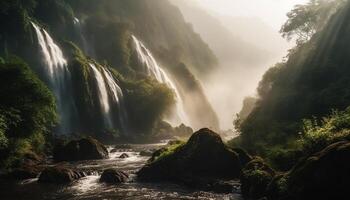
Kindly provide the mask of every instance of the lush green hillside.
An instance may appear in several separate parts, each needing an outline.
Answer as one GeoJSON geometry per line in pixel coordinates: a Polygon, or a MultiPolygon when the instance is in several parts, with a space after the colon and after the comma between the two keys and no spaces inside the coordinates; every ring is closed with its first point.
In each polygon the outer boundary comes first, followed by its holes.
{"type": "Polygon", "coordinates": [[[259,98],[253,111],[239,126],[239,128],[242,134],[240,138],[241,145],[255,151],[265,152],[270,146],[279,145],[286,145],[293,146],[294,142],[303,132],[303,119],[316,117],[314,118],[318,119],[331,113],[333,109],[343,110],[350,105],[350,92],[349,88],[350,80],[349,60],[350,46],[350,3],[340,3],[343,1],[311,1],[311,3],[303,7],[296,7],[289,15],[290,18],[282,30],[285,36],[298,36],[298,46],[290,51],[287,62],[280,63],[266,72],[258,88],[259,98]]]}
{"type": "MultiPolygon", "coordinates": [[[[167,58],[171,57],[175,61],[176,65],[166,65],[162,66],[172,72],[171,68],[176,67],[178,63],[185,63],[191,74],[203,74],[215,68],[217,61],[211,50],[184,20],[179,10],[167,1],[159,0],[152,1],[140,0],[123,1],[119,0],[112,1],[104,0],[38,0],[24,1],[20,0],[12,1],[7,0],[0,3],[0,26],[7,28],[0,30],[0,55],[4,57],[11,55],[17,55],[26,61],[45,83],[50,84],[44,70],[42,55],[36,33],[32,26],[32,21],[48,32],[54,41],[62,50],[73,78],[73,82],[70,89],[73,93],[78,120],[71,116],[72,132],[103,132],[103,117],[98,112],[99,106],[92,72],[89,68],[89,63],[94,63],[100,69],[105,68],[111,70],[116,74],[115,78],[124,90],[126,104],[134,131],[147,133],[152,130],[152,126],[160,120],[174,101],[170,100],[170,93],[161,85],[148,79],[140,64],[131,36],[136,35],[152,52],[157,60],[162,63],[166,63],[167,58]],[[159,103],[159,108],[153,105],[147,100],[159,103]]],[[[195,113],[202,112],[210,113],[210,120],[204,120],[211,126],[218,127],[215,113],[207,101],[198,81],[191,75],[185,81],[192,81],[199,85],[191,89],[207,103],[196,107],[191,107],[195,113]]],[[[190,102],[197,97],[188,97],[190,102]]],[[[203,123],[199,120],[199,124],[203,123]]],[[[119,129],[121,125],[119,121],[119,129]]]]}
{"type": "Polygon", "coordinates": [[[0,63],[0,150],[0,168],[6,167],[10,167],[14,164],[19,164],[23,156],[31,152],[39,153],[43,151],[46,144],[46,139],[48,139],[53,128],[57,121],[56,106],[53,95],[49,90],[23,61],[17,58],[12,58],[0,63]]]}

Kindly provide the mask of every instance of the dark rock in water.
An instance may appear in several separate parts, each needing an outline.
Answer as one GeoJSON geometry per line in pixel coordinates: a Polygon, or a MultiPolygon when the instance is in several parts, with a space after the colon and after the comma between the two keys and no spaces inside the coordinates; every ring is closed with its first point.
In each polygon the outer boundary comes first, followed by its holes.
{"type": "Polygon", "coordinates": [[[49,167],[48,167],[41,172],[43,173],[41,173],[38,181],[41,183],[47,183],[62,184],[66,184],[83,177],[85,177],[85,176],[84,172],[69,168],[68,166],[58,165],[59,166],[49,167]]]}
{"type": "Polygon", "coordinates": [[[102,144],[96,140],[90,137],[86,138],[85,138],[78,140],[76,140],[72,141],[65,145],[57,145],[54,149],[54,160],[59,161],[69,161],[88,160],[92,160],[103,159],[108,158],[108,151],[106,147],[102,144]]]}
{"type": "Polygon", "coordinates": [[[152,156],[154,152],[154,150],[145,150],[143,151],[142,151],[138,154],[141,156],[152,156]]]}
{"type": "Polygon", "coordinates": [[[313,199],[323,200],[336,199],[349,199],[350,193],[349,187],[350,181],[350,142],[338,142],[329,146],[320,152],[300,162],[286,175],[288,186],[289,199],[296,199],[300,200],[313,199]]]}
{"type": "Polygon", "coordinates": [[[13,170],[7,175],[8,178],[12,178],[17,180],[21,180],[34,178],[38,177],[38,176],[42,170],[43,167],[39,166],[30,165],[26,165],[21,167],[20,167],[13,170]]]}
{"type": "Polygon", "coordinates": [[[122,183],[127,181],[129,177],[127,173],[120,171],[119,171],[115,169],[108,169],[104,170],[100,178],[100,182],[103,182],[111,184],[117,184],[122,183]]]}
{"type": "Polygon", "coordinates": [[[120,151],[120,149],[117,149],[115,148],[111,150],[110,153],[115,153],[120,151]]]}
{"type": "Polygon", "coordinates": [[[268,186],[273,179],[275,175],[275,171],[265,163],[262,159],[257,157],[258,158],[255,158],[246,165],[242,170],[241,177],[240,176],[241,184],[241,191],[243,196],[248,199],[257,199],[265,197],[267,190],[268,186]]]}
{"type": "Polygon", "coordinates": [[[121,158],[128,158],[130,156],[128,154],[124,153],[118,157],[121,158]]]}
{"type": "Polygon", "coordinates": [[[44,163],[44,159],[43,156],[40,156],[33,152],[29,151],[23,155],[23,157],[17,167],[16,167],[4,177],[12,179],[21,180],[35,178],[39,175],[43,168],[43,167],[40,165],[44,163]]]}
{"type": "MultiPolygon", "coordinates": [[[[237,154],[226,147],[222,141],[219,135],[208,129],[202,129],[195,133],[194,133],[186,144],[181,145],[168,155],[156,159],[144,166],[138,173],[139,179],[148,181],[157,180],[164,180],[182,182],[187,182],[187,180],[194,180],[201,179],[207,180],[230,179],[238,178],[241,171],[241,167],[239,158],[237,154]]],[[[153,156],[161,154],[165,150],[156,151],[153,156]]]]}

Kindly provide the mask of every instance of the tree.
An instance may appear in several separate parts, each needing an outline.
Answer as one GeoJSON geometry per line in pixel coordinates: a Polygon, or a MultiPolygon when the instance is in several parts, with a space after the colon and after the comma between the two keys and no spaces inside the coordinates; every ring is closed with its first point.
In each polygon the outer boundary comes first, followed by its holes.
{"type": "Polygon", "coordinates": [[[326,25],[330,18],[337,10],[342,3],[347,2],[344,0],[311,0],[308,4],[295,6],[295,8],[287,14],[288,19],[281,29],[282,36],[290,40],[295,37],[297,44],[301,44],[307,41],[316,33],[323,29],[325,25],[326,25]]]}

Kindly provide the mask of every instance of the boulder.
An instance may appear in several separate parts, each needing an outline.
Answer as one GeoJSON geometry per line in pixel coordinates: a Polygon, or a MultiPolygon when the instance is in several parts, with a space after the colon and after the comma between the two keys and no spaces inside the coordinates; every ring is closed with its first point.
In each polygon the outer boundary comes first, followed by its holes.
{"type": "Polygon", "coordinates": [[[249,199],[258,199],[262,198],[266,196],[268,187],[275,175],[275,171],[264,162],[262,158],[257,157],[253,159],[253,160],[246,164],[246,165],[242,170],[241,177],[240,175],[241,185],[241,191],[244,198],[249,199]]]}
{"type": "Polygon", "coordinates": [[[40,156],[35,153],[31,151],[29,151],[24,154],[17,167],[16,167],[5,176],[8,178],[19,180],[29,179],[38,177],[39,173],[43,170],[42,164],[44,163],[44,157],[40,156]]]}
{"type": "Polygon", "coordinates": [[[112,184],[117,184],[122,183],[127,181],[129,177],[127,173],[120,171],[119,171],[115,169],[108,169],[104,170],[100,178],[100,182],[102,182],[112,184]]]}
{"type": "Polygon", "coordinates": [[[349,199],[350,193],[349,187],[350,181],[350,142],[338,142],[329,146],[320,152],[315,154],[312,156],[299,162],[288,174],[286,174],[288,186],[289,199],[296,199],[300,200],[313,199],[323,200],[334,199],[349,199]]]}
{"type": "Polygon", "coordinates": [[[241,170],[241,166],[239,158],[237,154],[226,147],[222,141],[219,135],[208,129],[202,129],[193,134],[186,144],[182,145],[178,145],[177,149],[172,149],[169,154],[169,150],[162,150],[156,151],[152,157],[157,158],[145,165],[137,174],[140,180],[151,181],[163,180],[168,181],[173,181],[185,183],[188,180],[195,180],[199,179],[212,180],[225,179],[229,180],[238,178],[241,170]],[[160,154],[165,152],[168,154],[159,158],[158,158],[160,154]]]}
{"type": "Polygon", "coordinates": [[[71,168],[67,166],[61,165],[56,165],[58,166],[49,167],[45,168],[41,173],[38,181],[41,183],[45,183],[64,184],[70,183],[75,180],[76,180],[85,176],[85,173],[81,171],[74,169],[71,168]]]}
{"type": "Polygon", "coordinates": [[[60,145],[56,145],[54,149],[54,160],[59,161],[71,161],[88,160],[92,160],[103,159],[108,158],[108,151],[106,147],[102,144],[96,140],[90,137],[86,138],[85,138],[78,140],[74,140],[65,145],[61,144],[60,145]]]}
{"type": "Polygon", "coordinates": [[[128,154],[124,153],[120,155],[119,158],[124,158],[122,159],[127,158],[130,156],[128,154]]]}
{"type": "Polygon", "coordinates": [[[42,168],[41,166],[29,165],[25,165],[11,171],[7,176],[7,177],[12,178],[18,180],[22,180],[34,178],[38,177],[38,176],[42,170],[42,168]]]}

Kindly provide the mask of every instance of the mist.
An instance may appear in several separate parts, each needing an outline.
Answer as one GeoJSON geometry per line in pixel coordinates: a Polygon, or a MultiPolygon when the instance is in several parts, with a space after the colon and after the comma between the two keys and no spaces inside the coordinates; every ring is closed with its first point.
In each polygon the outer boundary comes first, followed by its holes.
{"type": "Polygon", "coordinates": [[[179,7],[185,19],[210,47],[218,59],[219,65],[216,69],[204,77],[200,77],[207,96],[214,109],[219,117],[221,130],[233,129],[233,121],[242,108],[244,98],[250,96],[256,96],[256,89],[265,71],[276,63],[282,60],[294,43],[286,41],[279,33],[279,30],[287,18],[286,15],[296,4],[305,2],[304,0],[292,1],[278,1],[274,0],[258,1],[252,0],[248,1],[234,0],[236,1],[222,0],[217,1],[209,0],[200,1],[192,0],[194,1],[173,0],[172,3],[179,7]]]}

